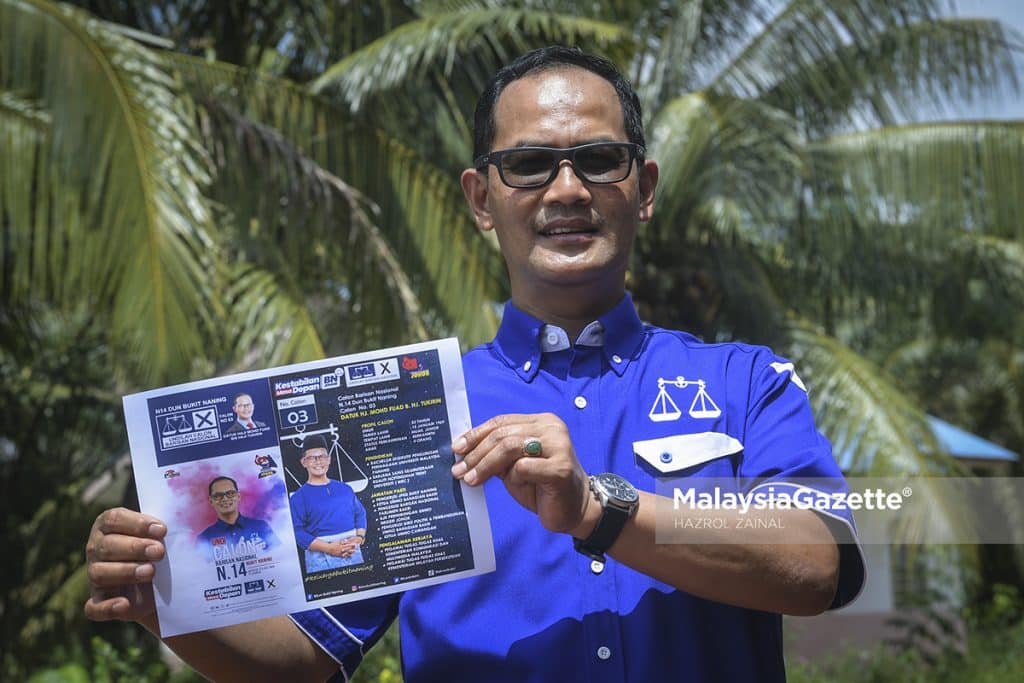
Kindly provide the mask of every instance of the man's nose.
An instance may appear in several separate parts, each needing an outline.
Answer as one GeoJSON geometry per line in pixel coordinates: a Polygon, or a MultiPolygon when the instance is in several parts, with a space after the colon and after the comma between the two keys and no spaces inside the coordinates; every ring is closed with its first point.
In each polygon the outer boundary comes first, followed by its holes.
{"type": "Polygon", "coordinates": [[[591,197],[590,192],[586,184],[576,173],[569,160],[562,160],[559,164],[558,172],[555,177],[547,187],[545,195],[546,200],[553,203],[572,204],[589,201],[591,197]]]}

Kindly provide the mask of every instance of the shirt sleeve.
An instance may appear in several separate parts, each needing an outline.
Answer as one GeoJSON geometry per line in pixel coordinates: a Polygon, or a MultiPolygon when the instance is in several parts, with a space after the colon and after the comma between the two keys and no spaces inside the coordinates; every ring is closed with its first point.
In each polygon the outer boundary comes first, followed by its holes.
{"type": "Polygon", "coordinates": [[[289,503],[294,527],[294,531],[297,544],[304,549],[308,549],[315,537],[310,533],[305,528],[309,520],[309,514],[308,505],[301,487],[290,497],[289,503]]]}
{"type": "Polygon", "coordinates": [[[397,615],[400,596],[397,594],[290,614],[290,617],[303,632],[339,664],[339,675],[331,680],[348,680],[368,650],[380,639],[397,615]]]}
{"type": "Polygon", "coordinates": [[[361,528],[365,529],[367,522],[366,512],[364,507],[359,500],[358,495],[357,497],[353,490],[352,494],[353,506],[353,517],[355,521],[354,528],[358,529],[361,528]]]}
{"type": "MultiPolygon", "coordinates": [[[[830,442],[818,431],[813,418],[806,388],[790,361],[776,356],[766,350],[755,363],[744,436],[744,456],[739,467],[740,485],[751,491],[771,487],[776,491],[789,490],[794,496],[799,489],[809,488],[828,494],[848,492],[848,486],[833,456],[830,442]]],[[[840,573],[836,596],[830,609],[842,607],[855,599],[863,587],[866,577],[864,557],[857,538],[855,523],[851,512],[846,509],[834,509],[830,495],[827,509],[814,509],[826,523],[836,540],[840,553],[840,573]]]]}

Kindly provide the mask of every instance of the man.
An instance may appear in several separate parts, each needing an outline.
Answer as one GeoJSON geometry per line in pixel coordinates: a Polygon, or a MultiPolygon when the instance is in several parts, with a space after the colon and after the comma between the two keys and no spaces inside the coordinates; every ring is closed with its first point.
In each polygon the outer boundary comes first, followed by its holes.
{"type": "Polygon", "coordinates": [[[261,550],[275,546],[279,541],[268,523],[262,520],[241,515],[239,509],[242,497],[236,481],[228,476],[219,476],[210,481],[208,488],[209,501],[217,515],[217,520],[198,535],[196,539],[212,549],[217,545],[237,546],[240,542],[251,543],[256,548],[261,550]]]}
{"type": "Polygon", "coordinates": [[[266,427],[265,423],[251,419],[255,408],[251,396],[245,393],[239,393],[234,399],[232,410],[236,415],[236,421],[225,431],[229,434],[266,427]]]}
{"type": "MultiPolygon", "coordinates": [[[[475,165],[460,176],[463,189],[480,230],[495,231],[509,271],[512,295],[495,341],[470,352],[464,358],[473,429],[455,439],[453,475],[470,486],[485,486],[498,568],[491,574],[346,606],[291,615],[302,636],[286,620],[263,621],[290,654],[258,659],[260,671],[298,669],[311,678],[351,670],[397,612],[401,617],[405,680],[528,681],[784,681],[780,613],[814,614],[849,601],[859,591],[864,571],[856,546],[836,544],[835,536],[852,541],[850,520],[803,510],[784,510],[784,529],[766,529],[755,543],[729,544],[717,530],[700,531],[686,544],[656,543],[655,475],[723,477],[740,489],[789,477],[840,477],[826,442],[815,430],[806,397],[789,366],[766,349],[735,344],[705,345],[689,335],[642,325],[624,288],[625,274],[636,231],[652,214],[659,167],[645,155],[639,103],[630,86],[608,62],[566,48],[548,48],[522,56],[492,77],[475,111],[475,165]],[[663,420],[653,409],[661,390],[693,390],[686,376],[717,405],[663,420]]],[[[99,518],[88,547],[111,561],[92,563],[94,597],[86,606],[92,618],[134,618],[152,627],[151,604],[137,589],[153,576],[144,551],[160,558],[163,527],[153,519],[118,509],[99,518]]],[[[258,632],[255,627],[169,643],[213,676],[230,678],[255,667],[244,640],[258,632]],[[231,647],[232,660],[213,663],[207,653],[214,647],[231,647]]],[[[736,514],[721,510],[718,520],[729,523],[736,514]]]]}
{"type": "Polygon", "coordinates": [[[307,481],[291,495],[290,504],[297,544],[304,549],[306,572],[310,573],[362,563],[363,559],[360,547],[366,540],[366,512],[352,489],[346,483],[328,478],[327,473],[332,460],[323,436],[315,435],[304,439],[300,463],[307,471],[307,481]]]}

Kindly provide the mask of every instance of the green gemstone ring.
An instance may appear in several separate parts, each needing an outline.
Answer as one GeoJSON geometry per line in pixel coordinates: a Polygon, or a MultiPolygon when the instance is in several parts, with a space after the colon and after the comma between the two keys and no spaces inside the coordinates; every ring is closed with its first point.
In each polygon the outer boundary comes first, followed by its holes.
{"type": "Polygon", "coordinates": [[[529,438],[524,442],[523,451],[526,456],[536,457],[541,455],[542,451],[542,445],[540,440],[536,438],[529,438]]]}

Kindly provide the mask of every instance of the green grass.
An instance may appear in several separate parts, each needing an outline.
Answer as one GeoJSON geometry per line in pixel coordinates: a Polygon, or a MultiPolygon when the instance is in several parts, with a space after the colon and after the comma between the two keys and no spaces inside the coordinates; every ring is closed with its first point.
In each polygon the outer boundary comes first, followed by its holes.
{"type": "Polygon", "coordinates": [[[897,650],[891,647],[881,647],[873,651],[850,652],[839,658],[820,664],[797,663],[788,667],[788,679],[790,683],[964,683],[1006,683],[1010,681],[1024,681],[1024,620],[1012,626],[989,625],[973,632],[969,638],[967,655],[946,654],[931,663],[914,650],[897,650]]]}

